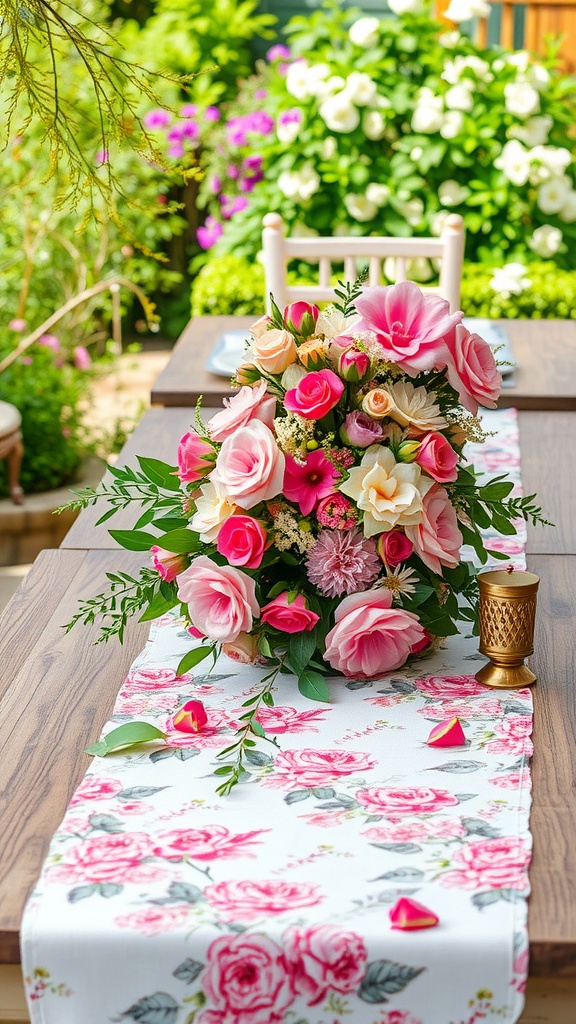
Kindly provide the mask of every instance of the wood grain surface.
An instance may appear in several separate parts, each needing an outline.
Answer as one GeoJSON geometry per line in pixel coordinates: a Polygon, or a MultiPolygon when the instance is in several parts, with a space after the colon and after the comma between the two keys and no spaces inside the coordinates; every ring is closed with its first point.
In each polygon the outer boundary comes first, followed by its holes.
{"type": "MultiPolygon", "coordinates": [[[[500,407],[515,407],[521,409],[576,410],[576,320],[501,320],[493,322],[503,326],[508,334],[513,352],[518,365],[514,375],[514,387],[504,389],[499,403],[500,407]]],[[[205,364],[218,338],[228,330],[247,330],[255,317],[205,316],[190,321],[175,347],[170,361],[152,388],[151,397],[152,404],[168,406],[194,406],[199,396],[203,395],[207,403],[218,404],[224,396],[231,394],[229,380],[206,371],[205,364]]]]}

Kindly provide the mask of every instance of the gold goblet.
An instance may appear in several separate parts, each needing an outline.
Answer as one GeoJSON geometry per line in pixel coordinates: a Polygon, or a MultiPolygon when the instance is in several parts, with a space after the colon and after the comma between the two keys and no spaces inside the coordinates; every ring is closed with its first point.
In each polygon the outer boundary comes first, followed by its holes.
{"type": "Polygon", "coordinates": [[[530,685],[536,681],[536,676],[523,662],[533,652],[536,600],[539,579],[535,574],[524,571],[493,570],[481,573],[477,576],[479,587],[480,652],[491,660],[474,676],[478,681],[490,687],[503,688],[517,688],[530,685]]]}

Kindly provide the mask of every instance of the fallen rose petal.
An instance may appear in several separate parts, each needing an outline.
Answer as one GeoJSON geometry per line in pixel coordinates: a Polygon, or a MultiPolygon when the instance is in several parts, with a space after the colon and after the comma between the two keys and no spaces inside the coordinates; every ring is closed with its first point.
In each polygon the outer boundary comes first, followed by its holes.
{"type": "Polygon", "coordinates": [[[416,901],[405,897],[399,899],[395,905],[390,909],[389,914],[392,929],[401,930],[412,930],[433,927],[439,924],[439,918],[435,913],[416,901]]]}
{"type": "Polygon", "coordinates": [[[205,726],[208,720],[205,708],[202,702],[197,700],[190,700],[183,705],[174,715],[171,722],[176,730],[186,733],[197,733],[205,726]]]}
{"type": "Polygon", "coordinates": [[[454,718],[438,723],[432,728],[427,741],[428,745],[434,747],[441,747],[464,746],[466,743],[466,738],[461,724],[459,718],[455,717],[454,718]]]}

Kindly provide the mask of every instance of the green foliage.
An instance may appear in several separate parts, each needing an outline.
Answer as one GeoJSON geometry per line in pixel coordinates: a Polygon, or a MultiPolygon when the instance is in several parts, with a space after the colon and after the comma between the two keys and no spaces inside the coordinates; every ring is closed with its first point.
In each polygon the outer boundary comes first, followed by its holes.
{"type": "Polygon", "coordinates": [[[526,278],[531,282],[528,287],[516,294],[504,295],[494,291],[491,285],[493,274],[491,268],[480,265],[465,265],[461,293],[461,303],[466,315],[491,318],[534,319],[576,319],[576,272],[563,270],[551,262],[530,263],[526,270],[526,278]]]}
{"type": "Polygon", "coordinates": [[[212,258],[200,271],[193,284],[192,295],[192,315],[261,315],[264,302],[264,272],[261,265],[233,255],[212,258]]]}

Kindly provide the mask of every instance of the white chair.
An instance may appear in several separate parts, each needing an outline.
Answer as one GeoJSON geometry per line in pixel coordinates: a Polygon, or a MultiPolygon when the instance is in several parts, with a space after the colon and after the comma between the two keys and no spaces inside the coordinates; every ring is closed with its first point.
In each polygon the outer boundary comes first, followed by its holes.
{"type": "Polygon", "coordinates": [[[396,265],[395,282],[406,281],[407,260],[417,257],[426,257],[442,261],[438,288],[422,288],[448,299],[452,311],[460,309],[460,286],[464,249],[465,234],[463,218],[455,213],[448,216],[441,237],[399,238],[381,236],[313,237],[285,237],[283,219],[278,213],[268,213],[263,220],[263,248],[267,305],[271,294],[280,308],[296,300],[333,302],[336,294],[330,284],[332,262],[344,263],[344,282],[353,281],[357,278],[357,259],[362,256],[368,260],[368,285],[381,284],[381,267],[383,259],[393,257],[396,265]],[[319,261],[319,284],[288,287],[286,279],[287,262],[295,258],[319,261]]]}

